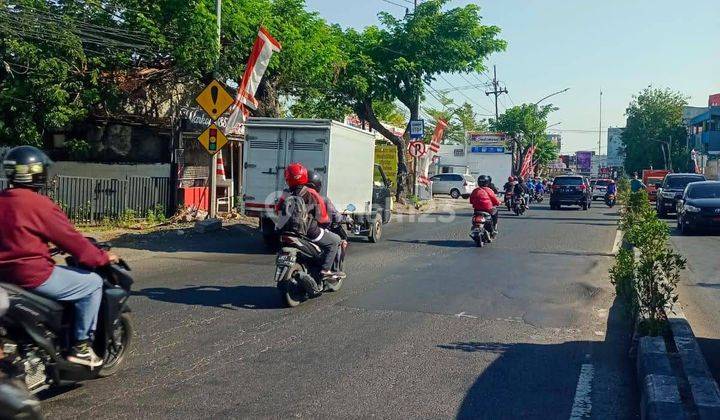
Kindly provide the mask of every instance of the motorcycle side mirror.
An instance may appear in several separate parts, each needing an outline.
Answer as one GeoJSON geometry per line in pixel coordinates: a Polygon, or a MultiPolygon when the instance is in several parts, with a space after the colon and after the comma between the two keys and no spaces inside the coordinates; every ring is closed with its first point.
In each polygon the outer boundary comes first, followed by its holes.
{"type": "Polygon", "coordinates": [[[356,208],[353,204],[349,204],[346,208],[346,211],[350,212],[354,212],[356,209],[356,208]]]}

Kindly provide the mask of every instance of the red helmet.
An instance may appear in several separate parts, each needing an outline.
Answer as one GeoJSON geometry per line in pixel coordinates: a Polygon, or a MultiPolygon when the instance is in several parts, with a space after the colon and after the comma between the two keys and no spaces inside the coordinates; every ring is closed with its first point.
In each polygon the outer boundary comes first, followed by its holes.
{"type": "Polygon", "coordinates": [[[510,182],[514,181],[514,177],[513,176],[509,176],[511,177],[508,177],[508,182],[510,182]]]}
{"type": "Polygon", "coordinates": [[[293,187],[297,186],[304,185],[308,182],[308,173],[307,168],[300,163],[291,163],[285,170],[285,174],[284,172],[286,182],[289,187],[293,187]]]}

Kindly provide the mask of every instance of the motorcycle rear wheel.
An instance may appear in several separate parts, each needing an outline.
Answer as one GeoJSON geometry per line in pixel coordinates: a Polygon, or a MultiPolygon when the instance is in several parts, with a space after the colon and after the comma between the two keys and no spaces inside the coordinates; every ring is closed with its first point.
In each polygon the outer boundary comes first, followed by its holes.
{"type": "Polygon", "coordinates": [[[284,301],[287,307],[296,307],[298,306],[307,299],[307,293],[299,283],[295,288],[289,281],[299,272],[304,271],[301,265],[296,263],[288,270],[285,279],[278,284],[280,290],[284,301]]]}
{"type": "Polygon", "coordinates": [[[122,368],[125,357],[133,341],[134,329],[130,315],[128,313],[124,313],[120,316],[118,324],[112,334],[118,334],[121,342],[116,346],[109,342],[104,357],[104,363],[98,373],[98,377],[102,378],[111,376],[115,374],[122,368]]]}

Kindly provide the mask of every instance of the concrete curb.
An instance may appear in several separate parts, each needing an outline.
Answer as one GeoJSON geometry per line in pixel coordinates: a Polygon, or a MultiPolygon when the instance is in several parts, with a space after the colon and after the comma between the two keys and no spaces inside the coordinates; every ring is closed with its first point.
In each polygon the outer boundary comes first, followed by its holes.
{"type": "Polygon", "coordinates": [[[678,309],[668,317],[675,345],[677,349],[683,372],[689,384],[692,400],[698,411],[699,419],[720,419],[720,389],[712,376],[690,325],[683,312],[678,309]]]}
{"type": "Polygon", "coordinates": [[[637,356],[637,373],[640,386],[641,402],[641,419],[684,419],[685,416],[677,381],[672,371],[665,343],[663,337],[642,337],[639,341],[637,356]]]}

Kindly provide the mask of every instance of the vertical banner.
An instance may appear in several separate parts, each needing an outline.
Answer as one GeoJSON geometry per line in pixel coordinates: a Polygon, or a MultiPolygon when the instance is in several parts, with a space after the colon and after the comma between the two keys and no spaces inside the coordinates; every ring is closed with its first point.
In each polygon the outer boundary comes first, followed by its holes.
{"type": "Polygon", "coordinates": [[[429,177],[429,168],[440,148],[445,129],[447,128],[447,121],[440,119],[437,122],[427,153],[421,158],[417,158],[418,182],[429,187],[430,184],[429,177]]]}
{"type": "Polygon", "coordinates": [[[235,101],[235,108],[228,120],[227,129],[230,134],[236,132],[240,125],[245,122],[249,114],[248,108],[253,109],[257,109],[258,105],[255,94],[265,72],[274,53],[281,51],[281,44],[274,38],[269,33],[266,28],[261,27],[252,49],[243,77],[239,85],[235,101]]]}

